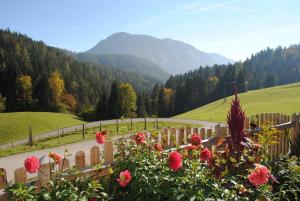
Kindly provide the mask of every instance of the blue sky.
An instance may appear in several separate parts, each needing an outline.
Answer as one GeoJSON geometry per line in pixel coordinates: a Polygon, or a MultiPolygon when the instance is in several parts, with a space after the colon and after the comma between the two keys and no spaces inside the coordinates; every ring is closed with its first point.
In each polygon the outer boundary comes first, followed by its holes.
{"type": "Polygon", "coordinates": [[[287,46],[300,43],[300,0],[294,0],[168,0],[66,0],[0,0],[0,27],[24,33],[36,40],[41,40],[49,45],[76,51],[84,51],[92,47],[99,41],[116,32],[127,32],[135,34],[146,34],[161,38],[170,38],[186,42],[201,50],[208,52],[215,52],[236,60],[243,60],[252,54],[267,47],[287,46]]]}

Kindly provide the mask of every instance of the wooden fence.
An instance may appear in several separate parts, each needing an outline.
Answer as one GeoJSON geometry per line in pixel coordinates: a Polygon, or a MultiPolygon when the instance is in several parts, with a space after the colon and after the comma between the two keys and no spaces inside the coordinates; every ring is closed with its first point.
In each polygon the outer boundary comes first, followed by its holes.
{"type": "MultiPolygon", "coordinates": [[[[259,131],[259,127],[262,126],[265,121],[269,121],[273,123],[275,127],[281,131],[278,137],[279,139],[279,143],[272,147],[272,157],[277,158],[281,154],[286,154],[289,150],[289,140],[293,141],[297,135],[300,135],[300,126],[299,122],[300,118],[300,114],[294,114],[290,117],[276,113],[263,113],[265,114],[255,115],[255,118],[251,117],[246,118],[245,123],[245,127],[250,133],[259,131]],[[256,129],[250,129],[250,123],[252,126],[256,123],[256,129]]],[[[170,149],[178,145],[184,147],[187,143],[187,137],[194,132],[200,134],[203,140],[202,141],[203,146],[208,148],[213,151],[218,151],[215,145],[217,137],[223,136],[227,136],[227,128],[217,125],[214,129],[214,135],[212,129],[198,128],[182,128],[178,129],[172,128],[165,128],[159,132],[156,141],[161,143],[165,149],[170,149]]],[[[85,151],[78,151],[75,155],[75,166],[80,172],[80,176],[91,176],[96,178],[108,175],[109,173],[108,169],[114,162],[113,153],[114,155],[114,146],[112,141],[105,142],[102,154],[98,146],[93,146],[90,150],[90,164],[86,164],[85,151]],[[97,170],[92,167],[100,162],[99,160],[104,160],[104,164],[102,168],[97,170]]],[[[19,184],[30,183],[38,187],[45,186],[50,179],[50,163],[42,164],[40,170],[36,179],[29,181],[24,167],[17,168],[14,172],[14,182],[19,184]]],[[[5,170],[0,168],[0,190],[6,188],[8,184],[5,170]]],[[[59,170],[64,170],[70,167],[70,161],[66,158],[59,163],[59,170]]],[[[3,191],[0,195],[0,200],[6,200],[6,195],[3,191]]],[[[148,139],[150,136],[150,132],[145,132],[148,139]]],[[[132,136],[127,137],[131,138],[132,136]]]]}

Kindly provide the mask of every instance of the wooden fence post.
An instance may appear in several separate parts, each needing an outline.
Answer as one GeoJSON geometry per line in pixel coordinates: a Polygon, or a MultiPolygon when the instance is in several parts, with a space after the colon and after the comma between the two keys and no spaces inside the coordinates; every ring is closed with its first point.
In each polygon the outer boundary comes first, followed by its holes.
{"type": "Polygon", "coordinates": [[[295,144],[297,139],[297,137],[300,137],[300,136],[298,136],[296,135],[300,135],[300,124],[299,122],[300,118],[300,114],[298,113],[294,113],[292,116],[291,121],[293,124],[293,126],[291,130],[291,144],[295,144]]]}
{"type": "Polygon", "coordinates": [[[205,137],[205,128],[201,128],[200,131],[201,139],[203,139],[204,141],[205,137]]]}
{"type": "Polygon", "coordinates": [[[14,175],[15,183],[18,184],[25,184],[27,181],[27,175],[24,167],[20,167],[22,168],[19,168],[14,171],[14,175]]]}
{"type": "Polygon", "coordinates": [[[84,140],[85,137],[85,124],[83,124],[82,127],[82,136],[84,140]]]}
{"type": "Polygon", "coordinates": [[[106,164],[110,164],[113,163],[114,158],[113,157],[113,142],[111,141],[106,141],[104,145],[104,159],[106,164]]]}
{"type": "Polygon", "coordinates": [[[90,163],[91,165],[95,165],[99,163],[100,161],[100,151],[98,146],[93,146],[90,150],[90,163]]]}
{"type": "Polygon", "coordinates": [[[41,165],[38,173],[38,179],[40,186],[45,187],[46,187],[48,182],[50,181],[51,177],[51,165],[54,163],[46,163],[41,165]]]}
{"type": "Polygon", "coordinates": [[[170,147],[174,147],[176,144],[176,129],[175,128],[171,128],[170,130],[169,137],[169,143],[170,147]]]}
{"type": "Polygon", "coordinates": [[[75,155],[75,166],[79,169],[85,168],[85,153],[82,151],[78,151],[75,155]]]}
{"type": "Polygon", "coordinates": [[[28,142],[29,146],[33,146],[33,141],[32,132],[32,128],[33,127],[29,126],[29,135],[28,142]]]}
{"type": "Polygon", "coordinates": [[[69,160],[67,158],[63,158],[60,162],[58,168],[59,166],[59,170],[63,172],[65,170],[69,168],[70,164],[69,165],[69,160]]]}
{"type": "Polygon", "coordinates": [[[184,128],[179,128],[178,133],[178,145],[183,145],[184,143],[184,128]]]}
{"type": "Polygon", "coordinates": [[[166,128],[164,128],[162,132],[161,138],[161,142],[164,148],[164,149],[168,148],[169,145],[168,140],[168,129],[166,128]]]}
{"type": "Polygon", "coordinates": [[[0,168],[0,189],[5,189],[6,188],[8,183],[7,182],[7,177],[6,170],[2,168],[0,168]]]}

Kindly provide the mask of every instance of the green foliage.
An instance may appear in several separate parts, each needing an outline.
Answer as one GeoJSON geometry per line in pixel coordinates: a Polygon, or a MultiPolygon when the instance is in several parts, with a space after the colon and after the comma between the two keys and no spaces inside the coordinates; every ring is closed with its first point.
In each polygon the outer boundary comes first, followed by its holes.
{"type": "Polygon", "coordinates": [[[9,193],[8,199],[14,201],[58,201],[87,201],[92,198],[96,198],[98,200],[108,200],[108,195],[104,191],[104,187],[97,181],[93,180],[89,177],[77,177],[73,180],[66,180],[65,178],[66,174],[62,172],[62,176],[56,178],[49,182],[48,188],[42,188],[38,191],[35,191],[35,187],[31,186],[29,187],[22,185],[14,185],[5,190],[9,193]]]}
{"type": "Polygon", "coordinates": [[[288,158],[287,156],[283,156],[277,161],[272,165],[273,169],[274,176],[276,177],[279,183],[273,185],[273,189],[274,193],[272,200],[280,201],[283,200],[289,200],[287,201],[295,200],[299,200],[300,196],[300,162],[299,158],[294,156],[295,157],[288,158]]]}
{"type": "Polygon", "coordinates": [[[260,151],[261,156],[264,160],[264,163],[266,163],[270,162],[271,158],[271,147],[277,144],[278,144],[279,139],[278,137],[280,133],[281,132],[277,129],[273,127],[271,122],[265,122],[261,129],[259,133],[255,134],[256,137],[257,135],[259,145],[263,146],[262,147],[262,149],[260,151]]]}
{"type": "Polygon", "coordinates": [[[121,83],[118,88],[120,101],[119,99],[119,101],[121,112],[120,114],[125,117],[135,117],[136,107],[137,96],[136,93],[132,87],[129,83],[121,83]]]}

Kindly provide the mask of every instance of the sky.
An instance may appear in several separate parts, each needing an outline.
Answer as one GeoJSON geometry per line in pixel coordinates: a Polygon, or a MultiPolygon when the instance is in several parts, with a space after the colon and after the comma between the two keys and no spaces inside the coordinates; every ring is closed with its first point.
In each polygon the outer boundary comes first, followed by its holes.
{"type": "Polygon", "coordinates": [[[268,47],[287,46],[300,43],[300,0],[294,0],[105,0],[0,0],[0,28],[5,28],[25,34],[36,40],[42,40],[48,45],[71,50],[77,52],[86,51],[110,35],[117,32],[127,32],[133,34],[143,34],[161,38],[169,38],[189,43],[201,51],[218,53],[237,61],[245,59],[255,53],[268,47]]]}

